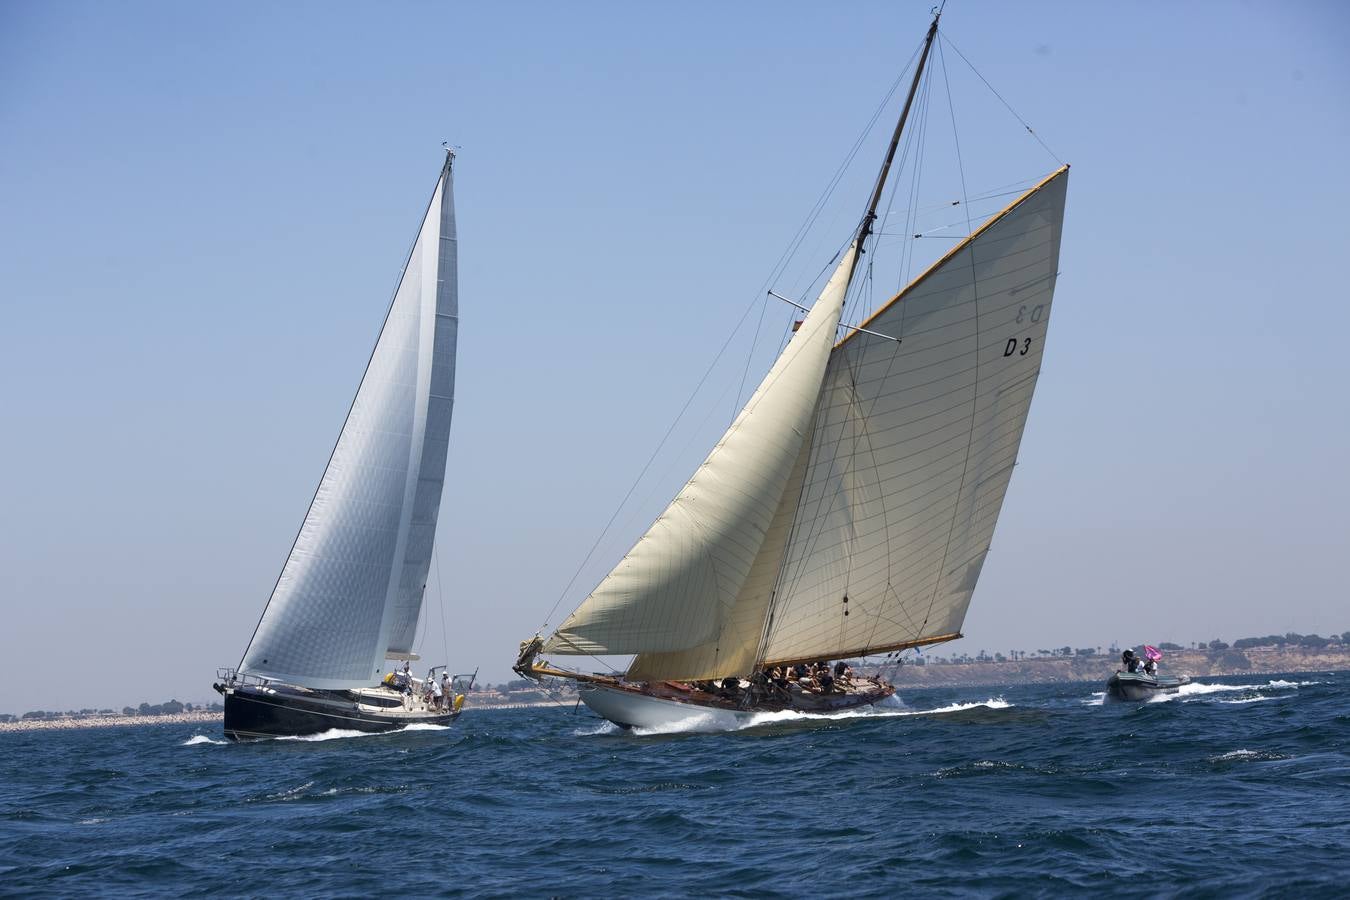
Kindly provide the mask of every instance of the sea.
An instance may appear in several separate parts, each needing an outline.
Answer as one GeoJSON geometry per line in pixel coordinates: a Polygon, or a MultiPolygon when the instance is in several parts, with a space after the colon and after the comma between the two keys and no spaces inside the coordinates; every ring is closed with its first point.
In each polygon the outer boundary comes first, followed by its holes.
{"type": "Polygon", "coordinates": [[[907,690],[892,706],[829,718],[770,713],[735,731],[713,731],[697,717],[663,732],[622,731],[574,707],[467,711],[453,726],[370,736],[345,733],[251,744],[226,743],[218,725],[165,725],[0,733],[0,894],[57,896],[876,897],[1044,896],[1350,897],[1350,672],[1206,678],[1161,701],[1108,703],[1096,685],[1067,684],[907,690]]]}

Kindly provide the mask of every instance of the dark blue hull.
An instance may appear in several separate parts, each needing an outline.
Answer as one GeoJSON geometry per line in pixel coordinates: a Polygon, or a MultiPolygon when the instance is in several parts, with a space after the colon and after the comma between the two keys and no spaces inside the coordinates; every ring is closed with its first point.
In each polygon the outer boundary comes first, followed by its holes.
{"type": "Polygon", "coordinates": [[[285,685],[235,685],[224,692],[224,731],[227,738],[240,741],[311,735],[336,729],[375,733],[398,730],[412,724],[448,725],[461,713],[449,711],[438,713],[405,711],[400,700],[392,697],[388,703],[377,706],[365,697],[360,704],[352,694],[338,691],[310,691],[285,685]]]}

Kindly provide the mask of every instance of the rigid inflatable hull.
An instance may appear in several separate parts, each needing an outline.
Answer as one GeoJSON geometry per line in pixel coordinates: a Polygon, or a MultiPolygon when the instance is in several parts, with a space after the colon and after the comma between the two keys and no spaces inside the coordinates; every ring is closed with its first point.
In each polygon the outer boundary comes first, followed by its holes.
{"type": "Polygon", "coordinates": [[[1184,684],[1188,683],[1189,677],[1152,677],[1140,674],[1116,673],[1109,680],[1107,686],[1107,696],[1112,699],[1122,701],[1142,701],[1164,694],[1175,693],[1184,684]]]}

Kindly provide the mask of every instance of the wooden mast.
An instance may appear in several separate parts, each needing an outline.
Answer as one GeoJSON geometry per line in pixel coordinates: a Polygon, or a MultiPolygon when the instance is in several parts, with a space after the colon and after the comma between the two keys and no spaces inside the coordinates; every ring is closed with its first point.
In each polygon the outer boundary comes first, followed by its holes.
{"type": "Polygon", "coordinates": [[[858,249],[852,264],[849,275],[850,282],[863,252],[866,239],[872,232],[876,214],[886,181],[924,71],[931,47],[936,35],[941,14],[941,9],[936,13],[925,38],[921,55],[904,105],[870,198],[867,210],[859,227],[855,243],[858,249]]]}
{"type": "MultiPolygon", "coordinates": [[[[867,238],[872,232],[878,206],[915,97],[917,93],[938,27],[941,14],[940,7],[936,12],[925,37],[921,54],[907,96],[868,203],[867,210],[859,226],[854,245],[857,249],[850,267],[848,282],[851,284],[867,238]]],[[[774,596],[771,596],[760,639],[760,647],[757,653],[757,669],[765,665],[765,652],[773,626],[774,606],[777,591],[775,586],[774,596]]],[[[943,635],[932,641],[907,642],[899,647],[889,647],[884,650],[898,649],[954,639],[960,635],[949,636],[943,635]]],[[[861,655],[867,651],[859,651],[851,655],[861,655]]]]}

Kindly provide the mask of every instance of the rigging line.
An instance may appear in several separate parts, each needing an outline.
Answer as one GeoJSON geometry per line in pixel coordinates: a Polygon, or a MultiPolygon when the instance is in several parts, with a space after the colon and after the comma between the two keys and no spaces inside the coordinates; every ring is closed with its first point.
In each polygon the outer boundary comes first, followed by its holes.
{"type": "MultiPolygon", "coordinates": [[[[914,135],[913,151],[914,155],[914,167],[911,173],[910,198],[906,218],[906,231],[911,233],[918,218],[917,213],[919,190],[921,184],[929,111],[929,98],[931,89],[932,75],[930,70],[924,88],[919,115],[919,125],[914,135]]],[[[907,243],[902,249],[897,286],[897,293],[909,282],[909,274],[913,264],[914,247],[907,243]]]]}
{"type": "MultiPolygon", "coordinates": [[[[769,277],[761,288],[760,294],[777,279],[800,247],[827,202],[893,96],[903,82],[906,73],[920,53],[921,45],[914,52],[888,90],[823,191],[790,241],[788,246],[773,267],[769,277]]],[[[747,356],[731,417],[733,422],[740,407],[750,367],[768,305],[766,298],[747,356]]],[[[822,268],[821,274],[830,267],[832,260],[822,268]]],[[[822,276],[818,273],[812,285],[822,276]]]]}
{"type": "MultiPolygon", "coordinates": [[[[941,563],[938,570],[938,576],[924,621],[925,626],[929,623],[936,599],[945,579],[946,565],[965,487],[974,435],[974,426],[979,407],[979,342],[980,338],[979,315],[979,288],[975,257],[975,247],[973,243],[967,247],[972,279],[971,283],[974,299],[975,382],[972,390],[971,409],[961,480],[953,504],[952,518],[941,563]]],[[[959,136],[945,62],[945,56],[939,44],[939,60],[943,73],[953,131],[954,142],[964,201],[966,195],[966,185],[963,162],[959,145],[959,136]]],[[[966,203],[969,233],[973,227],[969,221],[968,203],[966,203]]]]}
{"type": "MultiPolygon", "coordinates": [[[[872,116],[859,136],[844,163],[837,171],[828,189],[831,194],[842,178],[845,170],[852,162],[867,136],[869,135],[905,77],[916,59],[920,59],[927,39],[921,40],[897,78],[892,84],[883,100],[874,111],[872,116]]],[[[806,239],[807,234],[803,232],[799,241],[792,251],[794,255],[806,239]]],[[[794,285],[790,292],[797,296],[805,293],[794,285]]],[[[843,247],[848,246],[856,236],[856,232],[850,234],[843,247]]],[[[844,213],[841,209],[834,217],[834,222],[844,213]]],[[[818,205],[822,207],[828,196],[822,196],[821,201],[818,205]]],[[[786,260],[783,260],[782,272],[786,270],[786,260]]],[[[813,216],[812,223],[816,220],[813,216]]]]}
{"type": "MultiPolygon", "coordinates": [[[[1041,180],[1043,176],[1035,176],[996,187],[988,188],[983,192],[970,197],[970,202],[975,203],[999,197],[1012,196],[1025,193],[1026,187],[1041,180]]],[[[954,200],[934,203],[920,207],[919,211],[924,214],[961,205],[962,200],[954,200]]]]}
{"type": "Polygon", "coordinates": [[[783,253],[773,267],[768,282],[772,283],[781,276],[791,258],[796,254],[826,204],[892,98],[902,83],[908,70],[920,53],[920,45],[892,84],[820,195],[783,253]]]}
{"type": "Polygon", "coordinates": [[[728,426],[733,422],[740,407],[745,385],[750,367],[761,332],[768,307],[768,297],[766,296],[761,305],[761,309],[753,337],[749,347],[732,409],[728,426]]]}
{"type": "MultiPolygon", "coordinates": [[[[875,263],[877,259],[881,243],[879,237],[873,241],[871,254],[867,261],[865,274],[857,290],[853,291],[852,299],[846,298],[845,308],[841,316],[841,325],[855,323],[855,315],[861,307],[869,310],[873,309],[875,263]]],[[[876,221],[880,223],[885,221],[893,204],[899,181],[898,177],[890,181],[885,210],[876,221]]],[[[903,170],[904,157],[902,153],[898,173],[903,170]]],[[[861,321],[860,317],[856,321],[861,321]]]]}
{"type": "Polygon", "coordinates": [[[751,311],[760,298],[756,297],[755,301],[747,305],[741,317],[701,377],[683,406],[611,516],[594,543],[547,615],[540,629],[541,633],[586,566],[622,510],[657,457],[730,345],[751,311]]]}
{"type": "Polygon", "coordinates": [[[439,543],[433,543],[432,554],[432,560],[435,571],[437,588],[437,599],[442,627],[443,649],[447,666],[449,661],[449,652],[445,613],[445,606],[443,598],[443,582],[439,565],[439,543]]]}
{"type": "Polygon", "coordinates": [[[945,33],[940,33],[940,36],[945,43],[952,48],[971,70],[1000,101],[1025,129],[1058,164],[1063,165],[1063,161],[1045,142],[1034,130],[1011,106],[1003,97],[960,51],[958,47],[946,37],[945,33]]]}

